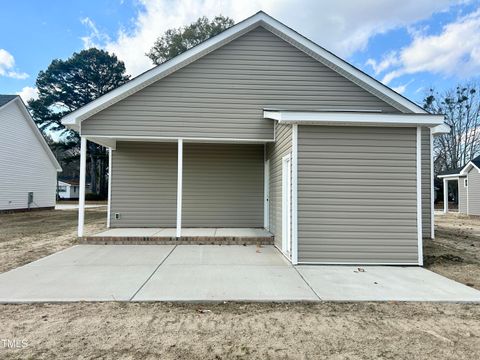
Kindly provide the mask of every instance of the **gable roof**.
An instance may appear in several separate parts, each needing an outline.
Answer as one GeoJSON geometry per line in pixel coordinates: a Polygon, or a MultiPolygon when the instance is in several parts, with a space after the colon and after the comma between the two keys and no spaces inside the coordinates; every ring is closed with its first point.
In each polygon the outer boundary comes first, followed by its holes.
{"type": "Polygon", "coordinates": [[[442,178],[455,177],[459,177],[466,176],[472,167],[476,168],[479,173],[480,173],[480,156],[477,156],[468,162],[468,163],[461,167],[452,170],[446,171],[438,175],[437,177],[442,178]]]}
{"type": "Polygon", "coordinates": [[[427,112],[421,107],[337,56],[311,41],[265,13],[261,11],[254,15],[168,61],[161,64],[141,74],[133,79],[69,114],[62,119],[63,124],[77,131],[80,129],[80,123],[87,118],[161,79],[250,31],[260,26],[268,30],[315,59],[399,110],[406,113],[426,114],[427,112]]]}
{"type": "Polygon", "coordinates": [[[22,100],[20,96],[16,95],[0,95],[0,111],[10,104],[15,102],[18,107],[38,140],[52,163],[58,172],[62,172],[62,169],[56,158],[47,143],[45,139],[36,125],[28,110],[22,100]],[[6,101],[7,98],[10,98],[10,100],[6,101]],[[2,99],[5,99],[3,103],[2,104],[2,99]]]}

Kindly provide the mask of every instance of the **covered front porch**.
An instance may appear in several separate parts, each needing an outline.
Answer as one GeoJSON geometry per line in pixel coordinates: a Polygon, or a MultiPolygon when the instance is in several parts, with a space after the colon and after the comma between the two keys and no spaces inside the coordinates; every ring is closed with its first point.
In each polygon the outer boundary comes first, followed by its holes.
{"type": "Polygon", "coordinates": [[[251,244],[274,245],[274,237],[269,225],[269,170],[266,158],[266,141],[253,141],[198,139],[152,139],[104,138],[82,137],[78,236],[86,243],[113,244],[168,244],[174,242],[178,244],[251,244]],[[109,184],[107,229],[97,234],[84,236],[83,229],[84,224],[86,147],[87,140],[109,147],[109,184]]]}

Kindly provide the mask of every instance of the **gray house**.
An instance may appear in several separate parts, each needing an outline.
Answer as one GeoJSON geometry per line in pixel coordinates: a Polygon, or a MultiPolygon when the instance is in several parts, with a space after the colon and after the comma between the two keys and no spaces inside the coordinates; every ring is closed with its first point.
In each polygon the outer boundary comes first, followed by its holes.
{"type": "Polygon", "coordinates": [[[86,140],[110,147],[110,187],[108,227],[129,230],[140,228],[167,228],[175,230],[174,238],[181,239],[194,229],[222,228],[265,229],[274,237],[275,245],[295,264],[422,264],[422,237],[433,237],[433,198],[431,148],[433,134],[442,129],[443,116],[428,114],[420,107],[266,14],[260,12],[184,53],[144,73],[65,117],[62,123],[81,133],[81,184],[79,222],[79,236],[83,236],[83,204],[85,177],[86,140]]]}
{"type": "MultiPolygon", "coordinates": [[[[457,182],[458,186],[458,212],[467,215],[480,215],[480,156],[478,156],[461,168],[437,176],[443,180],[443,189],[448,189],[448,182],[451,181],[457,182]]],[[[448,191],[444,191],[444,213],[448,213],[448,191]]]]}

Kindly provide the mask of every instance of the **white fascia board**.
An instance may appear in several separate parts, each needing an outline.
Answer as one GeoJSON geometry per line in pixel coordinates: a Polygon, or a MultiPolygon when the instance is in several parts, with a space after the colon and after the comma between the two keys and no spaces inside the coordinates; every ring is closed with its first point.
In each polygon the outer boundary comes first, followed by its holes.
{"type": "Polygon", "coordinates": [[[444,123],[442,124],[441,124],[432,128],[432,135],[436,136],[450,133],[451,129],[450,126],[444,123]]]}
{"type": "Polygon", "coordinates": [[[458,178],[462,175],[459,173],[457,174],[440,175],[437,175],[437,178],[444,179],[451,179],[458,178]]]}
{"type": "Polygon", "coordinates": [[[443,124],[444,115],[414,114],[390,114],[374,112],[375,113],[355,112],[304,112],[282,111],[264,111],[264,118],[276,120],[280,123],[289,124],[330,125],[330,124],[349,125],[373,125],[396,126],[426,126],[431,127],[443,124]]]}
{"type": "Polygon", "coordinates": [[[213,37],[170,60],[147,71],[128,82],[69,114],[62,119],[62,124],[78,131],[80,122],[92,115],[128,96],[140,90],[171,73],[225,44],[244,34],[257,26],[264,26],[273,30],[310,52],[325,60],[335,72],[340,70],[358,80],[360,84],[375,90],[384,95],[395,103],[415,113],[428,113],[419,106],[345,61],[286,26],[263,12],[258,13],[213,37]]]}
{"type": "Polygon", "coordinates": [[[31,115],[19,95],[14,100],[8,103],[9,104],[16,103],[23,114],[28,123],[41,145],[44,149],[47,155],[54,166],[57,172],[61,172],[62,169],[55,156],[47,143],[40,130],[35,123],[31,115]]]}
{"type": "Polygon", "coordinates": [[[117,142],[115,141],[140,141],[163,142],[176,142],[181,138],[184,142],[193,143],[245,143],[258,144],[271,143],[275,142],[275,139],[256,139],[234,138],[218,138],[196,137],[184,137],[152,136],[146,136],[102,135],[83,135],[90,141],[95,142],[101,145],[114,148],[113,146],[103,144],[110,140],[112,144],[117,142]]]}

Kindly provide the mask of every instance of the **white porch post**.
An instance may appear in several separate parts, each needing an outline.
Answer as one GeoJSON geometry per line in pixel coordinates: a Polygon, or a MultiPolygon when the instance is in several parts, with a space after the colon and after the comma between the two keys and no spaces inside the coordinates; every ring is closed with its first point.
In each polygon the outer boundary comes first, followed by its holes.
{"type": "Polygon", "coordinates": [[[448,181],[445,177],[443,180],[443,186],[444,204],[444,209],[443,211],[445,215],[448,211],[448,181]]]}
{"type": "Polygon", "coordinates": [[[111,193],[112,173],[112,148],[109,148],[108,151],[109,155],[108,172],[108,198],[107,219],[107,228],[110,228],[111,220],[111,193]]]}
{"type": "Polygon", "coordinates": [[[292,216],[291,222],[292,240],[292,264],[297,266],[298,262],[298,207],[298,125],[293,123],[292,128],[292,170],[292,181],[291,179],[292,187],[292,210],[291,208],[292,216]]]}
{"type": "Polygon", "coordinates": [[[87,141],[85,137],[81,137],[80,160],[80,174],[79,195],[79,199],[78,222],[78,238],[83,236],[84,223],[85,203],[86,167],[86,161],[87,141]]]}
{"type": "Polygon", "coordinates": [[[183,172],[183,139],[178,139],[178,162],[177,185],[177,209],[176,232],[176,237],[179,238],[181,237],[181,233],[182,211],[182,194],[183,172]]]}
{"type": "Polygon", "coordinates": [[[416,174],[417,200],[417,226],[418,248],[418,262],[421,267],[423,264],[423,236],[422,213],[422,186],[421,173],[422,175],[421,166],[422,166],[421,161],[421,127],[418,125],[416,135],[416,174]]]}

